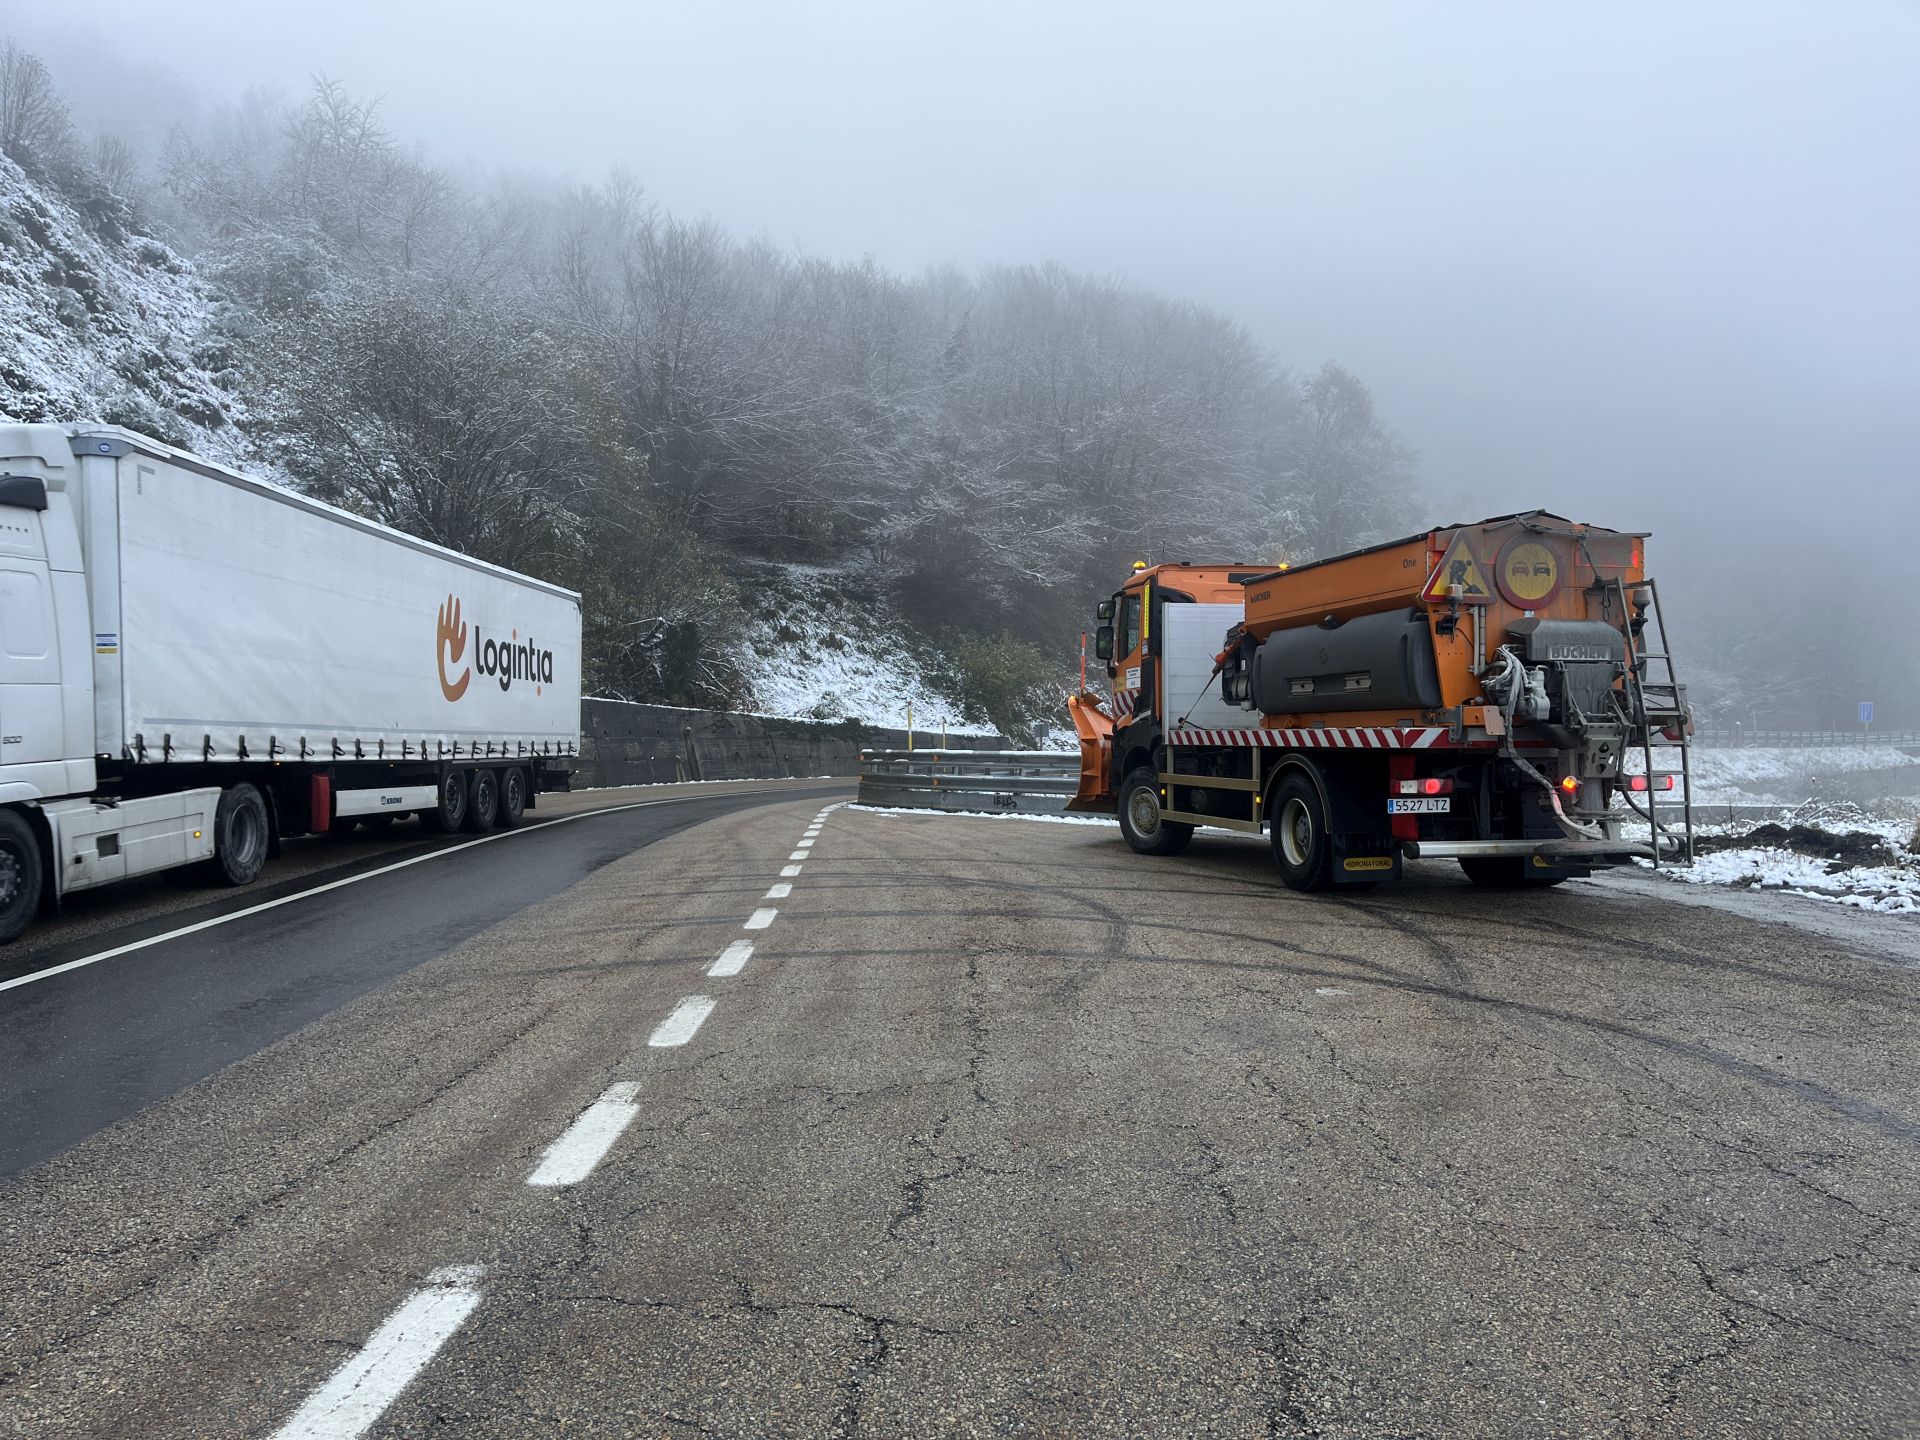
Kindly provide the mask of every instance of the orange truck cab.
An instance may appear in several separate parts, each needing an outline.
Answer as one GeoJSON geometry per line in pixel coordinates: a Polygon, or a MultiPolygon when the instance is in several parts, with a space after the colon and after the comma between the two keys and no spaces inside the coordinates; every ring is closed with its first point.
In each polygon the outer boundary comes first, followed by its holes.
{"type": "Polygon", "coordinates": [[[1080,742],[1080,787],[1069,809],[1115,814],[1135,851],[1166,854],[1184,848],[1197,825],[1270,835],[1282,879],[1298,890],[1397,878],[1403,858],[1454,858],[1478,884],[1544,885],[1641,856],[1657,863],[1691,858],[1691,818],[1685,690],[1674,678],[1653,582],[1645,576],[1643,537],[1534,512],[1451,526],[1302,565],[1166,564],[1140,567],[1100,610],[1095,652],[1108,664],[1109,694],[1073,696],[1068,705],[1080,742]]]}

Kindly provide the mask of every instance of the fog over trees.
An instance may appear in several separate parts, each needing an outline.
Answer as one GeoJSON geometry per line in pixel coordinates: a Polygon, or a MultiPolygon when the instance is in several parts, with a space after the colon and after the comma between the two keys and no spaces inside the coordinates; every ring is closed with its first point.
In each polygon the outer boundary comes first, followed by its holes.
{"type": "Polygon", "coordinates": [[[902,614],[965,656],[985,643],[1025,650],[1035,675],[1061,677],[1085,612],[1147,548],[1158,558],[1319,553],[1416,524],[1411,456],[1382,423],[1361,379],[1331,364],[1295,373],[1225,315],[1051,263],[898,276],[873,263],[818,258],[668,211],[623,173],[591,186],[527,181],[477,191],[458,184],[385,128],[378,104],[323,76],[293,105],[251,93],[161,137],[79,136],[33,58],[9,50],[8,154],[52,185],[108,194],[195,259],[223,296],[237,392],[246,398],[246,445],[297,487],[437,542],[585,590],[593,686],[631,698],[720,703],[745,698],[727,645],[743,603],[728,580],[738,557],[879,567],[902,614]]]}
{"type": "MultiPolygon", "coordinates": [[[[1480,476],[1459,445],[1425,467],[1356,364],[1322,295],[1302,340],[1290,336],[1279,297],[1313,291],[1312,261],[1288,260],[1287,284],[1235,298],[1207,257],[1248,237],[1195,232],[1190,285],[1158,272],[1158,291],[1039,250],[1028,263],[938,264],[906,274],[845,252],[823,255],[683,209],[625,170],[582,184],[570,155],[509,171],[388,119],[421,108],[326,75],[291,93],[251,89],[243,72],[204,92],[149,67],[79,103],[73,46],[51,67],[11,42],[0,60],[0,150],[114,244],[152,236],[188,261],[209,315],[193,357],[214,386],[112,416],[159,429],[173,416],[221,437],[216,448],[318,495],[457,548],[575,585],[585,593],[592,686],[626,697],[717,704],[752,700],[736,642],[740,618],[760,603],[750,564],[770,560],[852,568],[962,673],[1005,693],[1056,694],[1090,607],[1136,558],[1295,559],[1530,504],[1657,534],[1649,555],[1678,621],[1679,667],[1711,722],[1750,728],[1840,725],[1868,697],[1895,726],[1920,724],[1920,634],[1905,620],[1897,496],[1863,497],[1901,466],[1877,393],[1861,392],[1858,427],[1809,410],[1801,450],[1764,455],[1785,422],[1745,372],[1625,339],[1570,337],[1532,387],[1450,357],[1389,356],[1395,391],[1425,417],[1466,395],[1482,432],[1511,436],[1512,464],[1480,476]],[[1649,395],[1684,411],[1689,387],[1723,416],[1747,407],[1754,422],[1664,454],[1649,395]],[[1853,541],[1845,527],[1854,500],[1868,505],[1853,541]]],[[[1343,183],[1340,160],[1416,134],[1422,119],[1375,113],[1376,132],[1329,115],[1314,184],[1343,183]]],[[[1410,202],[1393,224],[1352,236],[1359,254],[1420,253],[1426,217],[1410,202]]],[[[1436,266],[1432,293],[1472,334],[1488,297],[1436,266]]],[[[1063,153],[1050,167],[1070,194],[1079,164],[1111,170],[1113,158],[1063,153]]],[[[1533,183],[1518,169],[1475,181],[1474,202],[1533,183]]],[[[1693,253],[1706,241],[1653,217],[1643,228],[1693,253]]],[[[647,137],[655,155],[702,143],[672,131],[647,137]]],[[[1779,285],[1782,325],[1815,303],[1779,285]]],[[[123,374],[156,362],[152,347],[111,359],[123,374]]],[[[1539,275],[1513,277],[1517,297],[1563,258],[1541,251],[1539,275]]],[[[1730,233],[1727,265],[1759,271],[1730,233]]],[[[923,173],[898,177],[901,196],[925,196],[923,173]]],[[[1891,315],[1911,285],[1886,276],[1891,315]]],[[[1140,205],[1164,210],[1144,170],[1140,205]]],[[[1534,215],[1542,238],[1572,218],[1534,215]]],[[[1511,77],[1537,104],[1542,81],[1511,77]]],[[[596,131],[592,155],[620,148],[596,131]]]]}

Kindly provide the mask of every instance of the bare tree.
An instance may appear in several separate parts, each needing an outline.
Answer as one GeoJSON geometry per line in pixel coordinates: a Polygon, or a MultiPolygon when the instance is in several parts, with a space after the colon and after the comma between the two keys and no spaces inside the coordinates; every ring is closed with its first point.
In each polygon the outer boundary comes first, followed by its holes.
{"type": "Polygon", "coordinates": [[[112,192],[123,197],[130,196],[136,188],[140,171],[138,159],[130,145],[118,136],[103,133],[95,138],[92,157],[93,168],[100,179],[112,192]]]}
{"type": "Polygon", "coordinates": [[[73,148],[72,125],[67,106],[55,88],[50,72],[40,59],[9,41],[0,46],[0,150],[26,169],[40,173],[68,158],[73,148]]]}

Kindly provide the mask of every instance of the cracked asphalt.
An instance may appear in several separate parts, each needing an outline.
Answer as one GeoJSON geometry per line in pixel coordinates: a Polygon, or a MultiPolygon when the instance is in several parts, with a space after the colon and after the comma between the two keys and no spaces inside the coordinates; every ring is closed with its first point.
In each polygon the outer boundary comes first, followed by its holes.
{"type": "Polygon", "coordinates": [[[0,1192],[0,1433],[42,1436],[268,1436],[439,1266],[484,1266],[478,1307],[366,1433],[377,1435],[1892,1436],[1919,1434],[1920,971],[1868,926],[1810,929],[1667,900],[1645,886],[1577,885],[1524,897],[1475,891],[1438,865],[1364,897],[1297,897],[1277,887],[1261,846],[1204,835],[1178,860],[1133,857],[1109,828],[836,810],[739,976],[702,975],[765,896],[820,801],[810,795],[722,813],[622,857],[8,1181],[0,1192]],[[584,1182],[558,1189],[524,1183],[546,1147],[613,1083],[637,1082],[638,1116],[584,1182]],[[650,1047],[652,1028],[690,993],[717,1003],[688,1044],[650,1047]]]}

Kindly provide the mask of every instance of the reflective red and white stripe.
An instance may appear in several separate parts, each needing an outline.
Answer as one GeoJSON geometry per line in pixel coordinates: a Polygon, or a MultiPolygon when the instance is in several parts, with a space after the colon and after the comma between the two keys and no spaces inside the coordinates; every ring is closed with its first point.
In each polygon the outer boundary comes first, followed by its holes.
{"type": "Polygon", "coordinates": [[[1182,729],[1169,732],[1168,743],[1177,746],[1240,746],[1293,749],[1307,748],[1397,750],[1425,749],[1434,745],[1449,733],[1445,727],[1364,727],[1356,728],[1275,729],[1182,729]]]}
{"type": "Polygon", "coordinates": [[[1121,689],[1114,691],[1110,705],[1110,713],[1115,718],[1130,715],[1133,711],[1139,694],[1138,690],[1121,689]]]}

